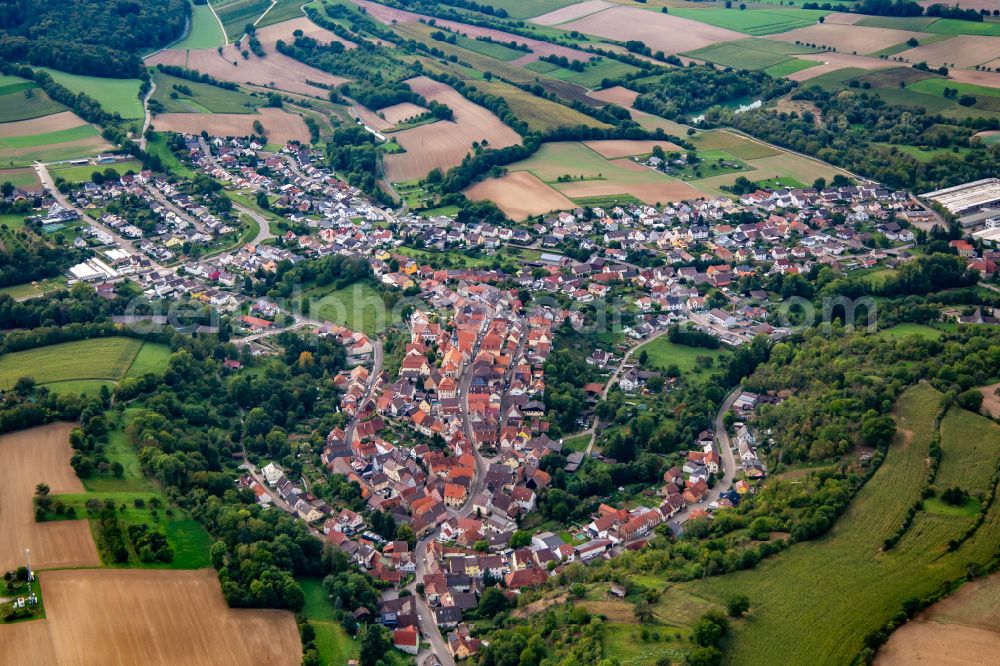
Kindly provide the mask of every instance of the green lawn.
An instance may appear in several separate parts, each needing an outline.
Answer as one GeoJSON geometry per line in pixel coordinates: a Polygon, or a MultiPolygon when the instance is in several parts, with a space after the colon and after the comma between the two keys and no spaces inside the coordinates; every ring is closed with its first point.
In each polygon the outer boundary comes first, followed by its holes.
{"type": "Polygon", "coordinates": [[[183,40],[171,46],[172,49],[202,49],[215,48],[225,44],[226,40],[217,20],[210,7],[206,5],[193,5],[192,7],[190,31],[183,40]]]}
{"type": "Polygon", "coordinates": [[[757,36],[780,33],[816,24],[820,17],[829,14],[829,11],[817,10],[787,9],[760,9],[740,10],[735,6],[729,9],[721,7],[703,8],[671,8],[669,14],[757,36]]]}
{"type": "Polygon", "coordinates": [[[163,368],[170,350],[165,346],[122,337],[111,337],[69,342],[6,354],[0,357],[0,388],[9,388],[21,377],[30,376],[40,385],[51,384],[53,389],[67,391],[86,386],[90,390],[99,390],[99,386],[104,383],[112,384],[130,372],[135,361],[143,371],[152,371],[163,368]]]}
{"type": "Polygon", "coordinates": [[[729,353],[725,348],[711,349],[690,347],[673,343],[664,335],[643,345],[632,355],[632,359],[638,359],[644,350],[648,357],[646,368],[664,370],[674,364],[681,370],[681,375],[685,380],[693,382],[706,381],[719,365],[719,358],[729,353]],[[714,360],[712,368],[702,368],[698,366],[697,359],[700,355],[710,357],[714,360]]]}
{"type": "Polygon", "coordinates": [[[307,296],[311,299],[310,312],[311,316],[343,325],[355,331],[361,331],[373,336],[399,320],[399,313],[388,309],[379,293],[368,284],[359,282],[335,291],[312,290],[307,296]]]}
{"type": "MultiPolygon", "coordinates": [[[[752,605],[749,618],[734,625],[732,638],[727,641],[727,659],[730,664],[795,663],[849,663],[862,647],[864,636],[898,612],[905,598],[926,596],[938,590],[944,582],[964,577],[969,562],[984,562],[994,555],[1000,532],[1000,507],[994,506],[977,535],[953,554],[946,551],[947,540],[961,533],[967,521],[920,512],[905,536],[891,552],[881,552],[882,542],[899,527],[908,508],[917,500],[925,476],[928,451],[941,394],[927,384],[917,384],[901,396],[894,412],[900,432],[882,465],[827,535],[814,541],[800,543],[760,564],[756,569],[679,585],[679,590],[720,604],[737,592],[748,596],[752,605]]],[[[950,451],[958,456],[970,455],[969,446],[960,440],[977,437],[983,450],[992,451],[992,461],[976,460],[991,474],[1000,445],[1000,429],[983,417],[956,410],[954,417],[961,429],[944,428],[942,468],[950,451]]]]}
{"type": "Polygon", "coordinates": [[[17,92],[10,91],[0,97],[0,122],[9,122],[40,117],[68,110],[65,106],[53,100],[42,90],[35,88],[29,93],[25,90],[17,92]]]}
{"type": "Polygon", "coordinates": [[[910,323],[902,323],[879,331],[878,336],[885,338],[902,338],[915,335],[928,339],[937,339],[941,337],[942,331],[925,325],[910,323]]]}
{"type": "Polygon", "coordinates": [[[82,92],[95,99],[109,113],[118,113],[122,118],[129,119],[143,118],[143,107],[138,95],[140,83],[139,79],[118,79],[72,74],[48,68],[38,68],[49,73],[55,82],[69,89],[75,93],[82,92]]]}
{"type": "Polygon", "coordinates": [[[304,578],[298,580],[305,596],[305,605],[302,612],[316,631],[315,643],[323,664],[344,664],[359,657],[360,644],[345,632],[341,624],[336,621],[332,604],[328,599],[320,578],[304,578]]]}
{"type": "Polygon", "coordinates": [[[66,164],[54,165],[48,169],[54,177],[58,176],[70,183],[78,183],[90,181],[92,174],[96,171],[102,173],[110,168],[120,175],[123,175],[129,171],[138,172],[142,169],[142,164],[134,159],[129,161],[105,165],[94,165],[74,166],[66,164]]]}
{"type": "Polygon", "coordinates": [[[156,488],[153,482],[143,474],[136,449],[129,441],[123,427],[130,422],[139,408],[131,407],[125,410],[119,418],[117,426],[110,430],[104,452],[110,463],[119,462],[125,470],[120,478],[105,474],[95,475],[81,480],[86,490],[91,493],[144,492],[155,492],[156,488]]]}
{"type": "Polygon", "coordinates": [[[165,169],[173,175],[183,178],[194,178],[195,172],[183,164],[180,160],[170,149],[166,142],[166,135],[161,132],[154,132],[152,138],[147,141],[147,151],[159,157],[165,169]]]}
{"type": "Polygon", "coordinates": [[[167,112],[180,113],[252,113],[256,107],[261,106],[264,101],[240,91],[226,89],[213,85],[191,81],[156,71],[153,78],[157,88],[152,98],[162,104],[167,112]],[[190,90],[190,94],[177,90],[178,86],[183,90],[190,90]]]}
{"type": "Polygon", "coordinates": [[[593,436],[589,434],[585,434],[563,440],[563,449],[573,452],[582,452],[586,450],[593,436]]]}

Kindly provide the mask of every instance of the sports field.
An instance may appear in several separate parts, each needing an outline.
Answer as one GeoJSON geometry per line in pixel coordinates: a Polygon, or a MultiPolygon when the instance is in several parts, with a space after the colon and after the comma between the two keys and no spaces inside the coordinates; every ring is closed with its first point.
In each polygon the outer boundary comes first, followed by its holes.
{"type": "MultiPolygon", "coordinates": [[[[994,506],[977,535],[952,554],[946,551],[947,541],[962,532],[966,521],[921,513],[896,548],[886,553],[881,551],[883,540],[898,528],[909,506],[918,498],[925,475],[929,445],[941,394],[926,384],[919,384],[903,393],[894,411],[899,434],[881,467],[859,493],[829,534],[818,540],[796,544],[784,553],[771,557],[755,569],[677,586],[682,592],[722,603],[736,592],[751,598],[751,618],[736,624],[727,657],[732,664],[789,663],[849,663],[862,647],[863,637],[898,612],[905,598],[930,594],[944,582],[964,576],[968,562],[983,562],[993,555],[1000,532],[1000,508],[994,506]]],[[[955,416],[961,423],[961,430],[944,429],[942,466],[951,452],[958,463],[971,451],[961,437],[976,436],[995,454],[1000,450],[1000,429],[985,418],[958,410],[955,416]]]]}
{"type": "Polygon", "coordinates": [[[218,22],[210,7],[206,5],[192,5],[190,30],[184,39],[172,45],[172,48],[181,49],[192,49],[215,48],[226,43],[226,39],[218,22]]]}
{"type": "Polygon", "coordinates": [[[34,349],[0,355],[0,387],[7,390],[21,377],[32,377],[38,385],[51,385],[54,390],[70,391],[82,381],[90,388],[104,384],[112,385],[127,375],[158,371],[164,368],[170,351],[166,346],[123,337],[112,337],[62,343],[34,349]]]}
{"type": "Polygon", "coordinates": [[[142,104],[138,94],[140,83],[139,79],[116,79],[72,74],[48,68],[39,68],[50,74],[55,82],[76,93],[82,92],[93,98],[109,113],[118,113],[123,119],[135,119],[142,118],[144,114],[142,104]]]}

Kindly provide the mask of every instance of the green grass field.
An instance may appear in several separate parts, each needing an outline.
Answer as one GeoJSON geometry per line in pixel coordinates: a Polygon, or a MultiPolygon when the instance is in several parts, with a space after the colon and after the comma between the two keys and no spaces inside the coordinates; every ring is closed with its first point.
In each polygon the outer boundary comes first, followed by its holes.
{"type": "Polygon", "coordinates": [[[108,113],[118,113],[122,118],[129,119],[143,118],[143,107],[138,95],[140,83],[139,79],[116,79],[72,74],[47,68],[39,68],[49,73],[56,82],[76,93],[82,92],[95,99],[108,113]]]}
{"type": "Polygon", "coordinates": [[[147,142],[147,151],[159,157],[165,169],[173,175],[183,178],[194,178],[195,172],[183,164],[180,160],[170,149],[166,142],[166,137],[164,133],[160,132],[154,132],[152,137],[147,142]]]}
{"type": "Polygon", "coordinates": [[[586,450],[592,438],[591,434],[585,434],[563,440],[563,449],[574,452],[582,452],[586,450]]]}
{"type": "Polygon", "coordinates": [[[219,18],[222,22],[228,38],[231,42],[243,35],[245,25],[254,22],[270,5],[270,0],[234,0],[230,2],[212,3],[219,18]]]}
{"type": "Polygon", "coordinates": [[[314,578],[304,578],[298,580],[305,598],[305,605],[302,612],[313,626],[316,633],[315,643],[323,664],[344,664],[359,657],[360,643],[347,634],[340,623],[336,621],[333,608],[320,579],[314,578]]]}
{"type": "Polygon", "coordinates": [[[31,168],[22,168],[18,169],[0,169],[0,183],[6,182],[10,182],[17,187],[32,189],[36,189],[40,188],[40,182],[36,172],[31,168]]]}
{"type": "Polygon", "coordinates": [[[352,330],[361,331],[373,336],[398,320],[398,313],[389,311],[379,293],[366,283],[356,283],[339,290],[332,291],[314,290],[306,295],[311,298],[310,312],[312,316],[346,326],[352,330]]]}
{"type": "Polygon", "coordinates": [[[69,142],[92,137],[98,135],[99,131],[94,125],[85,124],[76,127],[38,134],[0,138],[0,152],[69,142]]]}
{"type": "Polygon", "coordinates": [[[106,492],[94,492],[58,495],[52,497],[74,508],[78,518],[91,517],[91,529],[94,534],[95,542],[99,543],[96,516],[88,513],[87,504],[88,500],[112,500],[119,509],[117,516],[128,525],[144,524],[153,529],[164,532],[174,551],[174,557],[170,563],[142,563],[135,553],[130,553],[129,563],[120,564],[108,561],[99,547],[103,566],[117,568],[190,569],[204,568],[212,565],[209,554],[212,538],[198,521],[191,518],[181,509],[176,507],[169,509],[172,515],[167,515],[169,503],[157,489],[143,492],[120,491],[106,492]],[[163,505],[155,510],[150,503],[155,497],[163,505]],[[144,506],[136,507],[135,500],[142,500],[144,506]]]}
{"type": "Polygon", "coordinates": [[[190,30],[185,38],[170,48],[177,49],[200,49],[215,48],[224,44],[226,40],[217,20],[211,9],[208,5],[193,5],[192,9],[190,30]]]}
{"type": "Polygon", "coordinates": [[[457,45],[468,50],[503,61],[511,61],[527,55],[527,52],[511,48],[502,44],[479,40],[463,36],[458,36],[457,41],[457,45]]]}
{"type": "Polygon", "coordinates": [[[928,26],[938,20],[933,17],[891,17],[865,16],[855,24],[862,26],[883,28],[916,31],[925,31],[928,26]]]}
{"type": "Polygon", "coordinates": [[[973,22],[954,19],[940,19],[928,25],[925,31],[938,34],[958,35],[1000,36],[1000,23],[995,21],[987,22],[973,22]]]}
{"type": "Polygon", "coordinates": [[[885,338],[904,338],[912,335],[916,335],[926,339],[939,339],[943,333],[942,331],[925,325],[910,323],[902,323],[879,331],[878,336],[885,338]]]}
{"type": "Polygon", "coordinates": [[[682,54],[691,57],[709,61],[724,66],[749,70],[761,70],[774,67],[791,59],[796,54],[816,52],[816,50],[806,46],[793,44],[780,41],[756,38],[718,43],[682,54]]]}
{"type": "Polygon", "coordinates": [[[12,353],[0,356],[0,387],[8,389],[21,377],[30,376],[40,385],[52,385],[55,390],[68,391],[80,387],[98,391],[101,383],[112,384],[132,372],[133,365],[143,372],[161,370],[165,365],[170,352],[166,346],[123,337],[112,337],[69,342],[12,353]]]}
{"type": "Polygon", "coordinates": [[[765,68],[763,71],[769,75],[775,77],[784,77],[794,73],[800,71],[819,65],[819,62],[808,60],[793,58],[765,68]]]}
{"type": "MultiPolygon", "coordinates": [[[[884,539],[898,528],[909,506],[919,497],[935,416],[942,395],[926,384],[918,384],[901,395],[894,412],[900,433],[879,470],[861,490],[829,534],[815,541],[800,543],[767,560],[753,570],[709,578],[678,586],[678,591],[720,604],[734,594],[746,594],[752,603],[749,618],[735,624],[732,638],[727,641],[727,661],[734,664],[789,663],[849,663],[862,647],[863,637],[899,611],[904,598],[932,594],[945,581],[962,577],[970,560],[983,562],[993,555],[1000,532],[1000,509],[994,507],[978,534],[953,553],[946,553],[946,541],[960,532],[965,522],[921,513],[897,547],[886,554],[880,550],[884,539]]],[[[982,417],[957,410],[954,418],[962,422],[963,433],[947,427],[941,449],[956,452],[969,445],[956,441],[956,437],[979,437],[985,449],[1000,450],[1000,429],[982,417]]]]}
{"type": "Polygon", "coordinates": [[[829,11],[817,10],[787,9],[760,9],[740,10],[735,7],[728,9],[720,7],[710,8],[671,8],[669,12],[673,15],[757,36],[781,33],[815,24],[821,16],[828,15],[829,11]]]}
{"type": "Polygon", "coordinates": [[[110,168],[120,175],[123,175],[130,170],[137,173],[142,169],[142,164],[134,159],[129,161],[106,165],[94,165],[74,166],[66,164],[54,165],[48,169],[54,177],[58,176],[71,183],[77,183],[90,181],[92,174],[96,171],[102,173],[110,168]]]}
{"type": "Polygon", "coordinates": [[[29,96],[26,90],[16,91],[9,91],[0,97],[0,122],[9,122],[36,118],[67,110],[65,106],[53,100],[43,91],[33,87],[29,96]]]}
{"type": "Polygon", "coordinates": [[[538,61],[527,64],[525,68],[555,79],[582,86],[589,89],[596,89],[600,87],[603,79],[616,79],[636,72],[637,68],[631,65],[610,59],[603,58],[594,64],[587,66],[584,70],[579,72],[566,68],[560,67],[548,62],[538,61]]]}
{"type": "Polygon", "coordinates": [[[729,354],[728,350],[722,348],[714,350],[710,349],[690,347],[673,343],[668,340],[666,336],[662,336],[645,344],[633,353],[632,358],[638,360],[643,351],[647,353],[648,359],[644,367],[651,369],[665,370],[674,364],[679,368],[684,379],[696,383],[707,380],[718,366],[720,357],[729,354]],[[713,359],[713,366],[707,369],[698,366],[697,356],[705,356],[713,359]]]}
{"type": "Polygon", "coordinates": [[[576,0],[490,0],[489,4],[497,9],[504,9],[511,18],[520,19],[533,17],[542,15],[569,5],[575,4],[576,0]]]}
{"type": "Polygon", "coordinates": [[[252,113],[255,108],[263,104],[263,100],[239,91],[229,90],[209,84],[193,82],[156,71],[153,77],[157,87],[152,98],[162,104],[167,112],[180,113],[252,113]],[[190,90],[190,95],[175,88],[175,86],[185,90],[190,90]]]}

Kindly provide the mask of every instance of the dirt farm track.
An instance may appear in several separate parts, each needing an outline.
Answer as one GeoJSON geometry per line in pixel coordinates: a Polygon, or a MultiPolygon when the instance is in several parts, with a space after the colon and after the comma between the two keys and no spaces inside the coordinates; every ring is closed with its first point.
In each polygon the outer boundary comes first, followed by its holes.
{"type": "Polygon", "coordinates": [[[132,569],[104,570],[50,570],[39,575],[47,618],[43,620],[0,625],[0,663],[41,666],[130,665],[195,666],[249,664],[255,663],[285,666],[297,666],[301,661],[301,645],[293,614],[275,610],[233,610],[226,607],[215,571],[208,569],[192,571],[165,571],[132,569]]]}
{"type": "Polygon", "coordinates": [[[33,428],[0,437],[0,570],[6,571],[24,564],[24,547],[30,547],[33,566],[40,569],[57,567],[98,566],[99,560],[87,520],[35,523],[32,498],[37,483],[48,483],[53,494],[83,492],[83,486],[69,463],[72,453],[68,434],[74,425],[63,423],[33,428]]]}

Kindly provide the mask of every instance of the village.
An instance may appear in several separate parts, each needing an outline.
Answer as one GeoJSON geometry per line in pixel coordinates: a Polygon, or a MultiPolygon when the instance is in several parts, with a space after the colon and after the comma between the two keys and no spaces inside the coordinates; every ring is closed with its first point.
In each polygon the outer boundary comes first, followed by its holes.
{"type": "MultiPolygon", "coordinates": [[[[589,308],[613,297],[629,316],[619,347],[590,351],[586,360],[604,380],[584,386],[594,403],[614,388],[628,395],[649,394],[648,381],[662,373],[646,371],[628,355],[642,343],[679,327],[715,338],[734,349],[761,335],[777,340],[786,334],[774,297],[765,288],[768,277],[805,275],[825,265],[837,273],[893,268],[913,258],[907,250],[934,214],[912,197],[867,183],[815,189],[758,190],[733,200],[722,197],[663,206],[631,205],[561,212],[515,228],[459,221],[450,215],[399,214],[380,208],[319,164],[319,156],[290,143],[280,154],[267,154],[243,140],[185,138],[191,167],[249,200],[261,195],[289,213],[286,231],[268,228],[266,218],[255,237],[221,252],[190,252],[238,229],[232,214],[213,214],[205,200],[147,171],[87,186],[49,207],[49,223],[101,211],[78,244],[98,246],[96,257],[70,269],[70,281],[87,281],[109,294],[122,279],[136,280],[150,299],[191,299],[232,315],[252,353],[269,353],[264,335],[293,327],[334,339],[346,349],[351,369],[332,378],[347,425],[330,431],[319,458],[326,472],[356,482],[366,505],[364,512],[330,506],[270,460],[257,469],[249,461],[240,485],[252,489],[261,504],[289,512],[388,588],[379,609],[361,609],[392,630],[396,648],[415,654],[427,640],[457,660],[475,654],[480,645],[464,618],[486,589],[500,582],[507,595],[538,587],[570,563],[611,557],[625,549],[641,549],[660,526],[676,536],[686,521],[737,505],[768,472],[749,420],[758,403],[776,398],[737,391],[722,408],[738,417],[732,428],[702,432],[650,492],[656,502],[601,505],[588,523],[529,533],[518,529],[553,481],[542,462],[553,454],[566,456],[565,473],[573,474],[588,457],[602,456],[592,443],[580,452],[564,449],[564,437],[550,437],[545,404],[545,366],[562,325],[584,326],[589,308]],[[398,326],[407,339],[396,375],[384,370],[380,340],[253,294],[253,282],[279,265],[335,255],[365,258],[380,286],[415,294],[420,303],[398,326]],[[501,256],[503,251],[521,252],[516,273],[492,266],[445,268],[423,257],[501,256]],[[121,198],[139,202],[159,219],[148,233],[122,215],[102,211],[121,198]],[[370,525],[374,511],[411,526],[416,542],[385,541],[370,525]]],[[[986,276],[995,272],[997,253],[954,240],[955,249],[986,276]]],[[[597,425],[589,409],[577,421],[582,432],[597,425]]],[[[240,204],[240,217],[254,212],[240,204]]]]}

